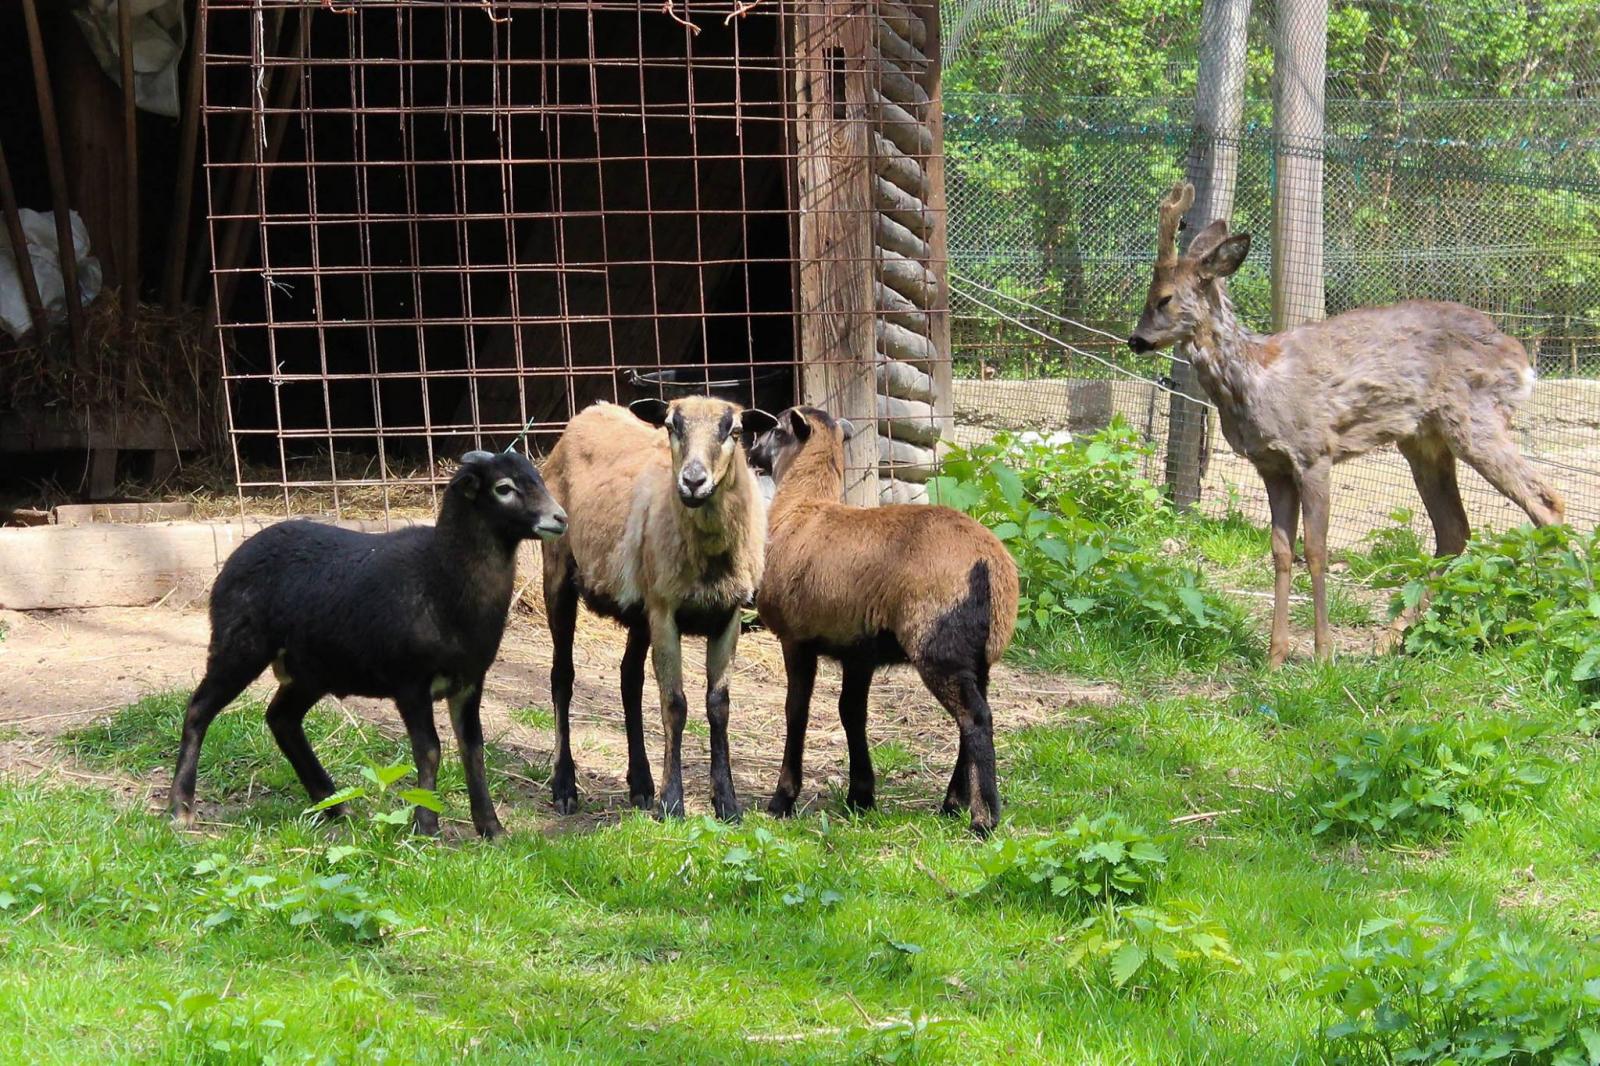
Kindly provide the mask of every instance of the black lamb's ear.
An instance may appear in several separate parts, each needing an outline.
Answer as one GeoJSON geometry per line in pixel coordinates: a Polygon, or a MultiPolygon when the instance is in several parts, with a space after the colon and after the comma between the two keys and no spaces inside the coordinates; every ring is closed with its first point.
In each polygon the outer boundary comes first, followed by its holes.
{"type": "Polygon", "coordinates": [[[852,439],[855,434],[856,430],[853,424],[849,419],[841,418],[837,420],[843,434],[843,440],[848,441],[852,439]]]}
{"type": "Polygon", "coordinates": [[[769,413],[757,408],[751,408],[742,412],[740,417],[741,431],[748,436],[756,436],[769,431],[777,425],[777,419],[769,413]]]}
{"type": "Polygon", "coordinates": [[[483,477],[486,472],[479,457],[493,457],[484,452],[471,452],[464,456],[461,465],[452,477],[447,491],[460,491],[467,500],[474,500],[483,484],[483,477]]]}
{"type": "Polygon", "coordinates": [[[790,430],[799,441],[808,440],[811,433],[811,425],[809,420],[798,408],[791,408],[786,412],[790,430]]]}
{"type": "Polygon", "coordinates": [[[496,457],[493,453],[482,450],[475,450],[464,453],[459,462],[463,465],[479,462],[491,461],[496,457]]]}
{"type": "Polygon", "coordinates": [[[637,417],[649,424],[659,427],[664,425],[668,416],[670,406],[666,401],[656,398],[647,398],[632,402],[629,406],[629,410],[637,417]]]}

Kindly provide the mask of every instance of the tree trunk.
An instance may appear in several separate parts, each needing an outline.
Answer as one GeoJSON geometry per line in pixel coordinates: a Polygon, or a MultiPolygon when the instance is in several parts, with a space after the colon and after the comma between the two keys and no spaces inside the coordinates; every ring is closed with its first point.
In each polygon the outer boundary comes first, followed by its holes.
{"type": "Polygon", "coordinates": [[[1276,184],[1273,211],[1272,283],[1273,329],[1279,331],[1324,317],[1323,226],[1323,147],[1327,20],[1327,0],[1279,0],[1274,83],[1276,184]]]}
{"type": "MultiPolygon", "coordinates": [[[[1186,170],[1196,194],[1187,219],[1187,232],[1192,235],[1215,219],[1231,217],[1236,180],[1246,65],[1246,50],[1250,0],[1205,0],[1202,13],[1195,106],[1195,125],[1186,170]]],[[[1165,474],[1170,497],[1183,510],[1200,501],[1209,431],[1209,410],[1197,401],[1202,394],[1185,344],[1176,352],[1171,374],[1175,386],[1169,402],[1169,424],[1165,474]]]]}

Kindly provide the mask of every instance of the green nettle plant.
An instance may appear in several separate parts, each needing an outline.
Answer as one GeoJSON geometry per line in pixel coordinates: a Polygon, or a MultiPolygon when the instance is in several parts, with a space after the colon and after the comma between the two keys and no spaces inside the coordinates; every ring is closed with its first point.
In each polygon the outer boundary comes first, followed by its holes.
{"type": "MultiPolygon", "coordinates": [[[[413,771],[409,764],[400,763],[384,767],[362,766],[361,775],[369,784],[349,786],[340,789],[307,809],[306,813],[321,812],[339,804],[361,799],[377,804],[389,791],[391,787],[413,771]]],[[[392,831],[411,823],[414,807],[421,807],[437,813],[443,813],[443,805],[435,790],[416,788],[398,790],[394,795],[402,804],[386,811],[374,810],[369,817],[373,825],[387,831],[392,831]]]]}
{"type": "Polygon", "coordinates": [[[1021,585],[1018,625],[1019,639],[1041,645],[1064,625],[1101,624],[1184,651],[1242,649],[1247,643],[1239,610],[1205,586],[1198,571],[1164,557],[1155,546],[1176,522],[1158,489],[1139,473],[1144,453],[1135,433],[1119,419],[1102,432],[1065,444],[1002,433],[986,444],[952,451],[942,464],[946,475],[930,481],[931,498],[975,516],[1006,543],[1018,565],[1021,585]]]}
{"type": "Polygon", "coordinates": [[[1499,1063],[1523,1066],[1593,1066],[1600,1061],[1600,960],[1502,935],[1490,937],[1468,923],[1453,926],[1418,914],[1368,921],[1361,926],[1357,941],[1313,978],[1311,993],[1333,1012],[1334,1020],[1322,1029],[1322,1061],[1340,1064],[1397,1063],[1440,1064],[1499,1063]]]}
{"type": "Polygon", "coordinates": [[[1548,682],[1563,681],[1600,689],[1600,590],[1595,579],[1600,560],[1600,530],[1584,535],[1565,526],[1523,527],[1471,541],[1466,551],[1435,572],[1433,560],[1420,558],[1394,565],[1388,583],[1399,587],[1391,608],[1395,616],[1428,598],[1428,609],[1407,630],[1404,648],[1413,653],[1494,647],[1509,648],[1511,656],[1540,666],[1548,682]]]}
{"type": "MultiPolygon", "coordinates": [[[[197,924],[203,931],[267,916],[281,916],[292,928],[304,928],[320,936],[343,934],[358,940],[375,940],[409,923],[385,901],[342,871],[289,870],[273,871],[240,865],[219,854],[214,854],[191,867],[192,897],[201,916],[197,924]]],[[[358,852],[356,848],[332,847],[322,855],[327,866],[334,866],[358,852]]]]}
{"type": "Polygon", "coordinates": [[[1113,811],[1091,820],[1081,815],[1064,833],[1031,839],[1009,838],[990,842],[974,860],[984,879],[974,894],[1000,888],[1028,891],[1043,889],[1056,898],[1078,905],[1135,902],[1145,899],[1150,889],[1163,879],[1167,855],[1148,833],[1113,811]]]}
{"type": "Polygon", "coordinates": [[[1466,723],[1406,724],[1349,738],[1332,754],[1315,765],[1301,795],[1316,834],[1370,835],[1378,837],[1441,836],[1481,821],[1500,810],[1537,797],[1548,785],[1552,762],[1528,747],[1539,731],[1525,724],[1501,720],[1466,723]]]}
{"type": "Polygon", "coordinates": [[[1030,895],[1045,893],[1082,914],[1067,952],[1071,967],[1103,973],[1116,989],[1153,984],[1166,977],[1190,975],[1202,970],[1239,970],[1246,965],[1235,953],[1225,930],[1194,903],[1175,899],[1158,905],[1148,901],[1152,892],[1165,878],[1167,853],[1146,831],[1113,811],[1092,820],[1082,815],[1064,832],[1043,838],[993,840],[974,860],[983,880],[968,895],[975,897],[998,890],[1030,895]]]}

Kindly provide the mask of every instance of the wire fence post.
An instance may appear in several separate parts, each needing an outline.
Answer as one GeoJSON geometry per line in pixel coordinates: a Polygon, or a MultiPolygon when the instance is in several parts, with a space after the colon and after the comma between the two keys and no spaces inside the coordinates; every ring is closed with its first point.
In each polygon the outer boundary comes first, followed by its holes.
{"type": "Polygon", "coordinates": [[[1279,0],[1276,25],[1274,94],[1276,179],[1273,207],[1272,308],[1273,329],[1279,331],[1324,317],[1323,152],[1328,10],[1326,0],[1279,0]]]}
{"type": "MultiPolygon", "coordinates": [[[[1195,96],[1195,119],[1186,171],[1196,197],[1187,218],[1187,233],[1191,236],[1213,220],[1231,217],[1239,155],[1239,134],[1245,86],[1247,33],[1251,0],[1206,0],[1202,10],[1195,96]]],[[[1169,433],[1165,467],[1166,483],[1172,503],[1184,510],[1200,501],[1207,457],[1210,428],[1209,409],[1199,402],[1202,394],[1186,345],[1171,365],[1174,388],[1169,400],[1169,433]]]]}

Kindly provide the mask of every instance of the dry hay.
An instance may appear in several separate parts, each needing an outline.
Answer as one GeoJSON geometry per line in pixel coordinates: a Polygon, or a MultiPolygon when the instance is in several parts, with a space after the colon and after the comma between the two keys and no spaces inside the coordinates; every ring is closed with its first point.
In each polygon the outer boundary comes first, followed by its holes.
{"type": "Polygon", "coordinates": [[[107,289],[84,312],[84,343],[81,356],[73,354],[69,329],[60,326],[40,341],[17,347],[4,356],[5,375],[0,378],[0,409],[21,411],[60,408],[98,418],[153,416],[171,427],[174,440],[194,441],[207,450],[222,450],[226,441],[226,420],[216,354],[201,310],[185,307],[171,313],[158,305],[140,303],[127,344],[122,333],[122,307],[119,290],[107,289]]]}

